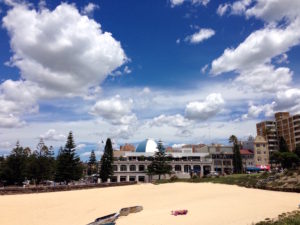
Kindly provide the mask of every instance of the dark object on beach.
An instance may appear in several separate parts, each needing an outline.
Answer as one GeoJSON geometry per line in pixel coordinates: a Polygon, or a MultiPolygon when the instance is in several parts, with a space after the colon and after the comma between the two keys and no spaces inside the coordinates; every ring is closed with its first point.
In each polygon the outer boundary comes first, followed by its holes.
{"type": "Polygon", "coordinates": [[[102,217],[97,218],[94,222],[87,224],[90,225],[115,225],[114,221],[115,222],[120,216],[126,216],[131,213],[135,213],[139,212],[143,210],[143,207],[141,206],[132,206],[134,207],[129,207],[123,208],[117,213],[110,214],[102,217]]]}
{"type": "Polygon", "coordinates": [[[171,215],[177,216],[178,215],[186,215],[188,211],[189,210],[173,210],[175,211],[171,211],[171,215]]]}

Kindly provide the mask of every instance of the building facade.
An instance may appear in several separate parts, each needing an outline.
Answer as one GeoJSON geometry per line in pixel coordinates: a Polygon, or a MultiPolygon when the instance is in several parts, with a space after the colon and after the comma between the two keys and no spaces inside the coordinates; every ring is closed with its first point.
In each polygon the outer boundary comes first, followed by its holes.
{"type": "MultiPolygon", "coordinates": [[[[243,169],[244,173],[247,169],[248,168],[255,167],[256,163],[255,165],[254,158],[254,152],[250,151],[252,150],[246,149],[241,149],[240,151],[243,165],[243,169]]],[[[254,146],[253,147],[254,149],[254,146]]]]}
{"type": "Polygon", "coordinates": [[[265,166],[269,165],[269,154],[268,143],[264,137],[262,136],[256,136],[254,143],[254,162],[256,166],[265,166]]]}
{"type": "MultiPolygon", "coordinates": [[[[136,181],[141,182],[149,182],[158,179],[158,176],[148,176],[147,171],[148,166],[150,165],[154,158],[155,152],[159,150],[157,150],[157,145],[154,140],[148,139],[141,142],[137,147],[135,152],[125,151],[114,151],[114,165],[113,163],[114,174],[110,181],[113,182],[136,181]]],[[[166,152],[166,155],[169,159],[168,163],[172,166],[172,175],[175,175],[179,178],[190,178],[191,173],[199,175],[200,177],[210,173],[213,167],[213,161],[211,157],[208,153],[193,153],[192,148],[183,148],[181,152],[177,149],[176,152],[166,152]]],[[[167,174],[164,178],[168,179],[169,177],[167,174]]]]}
{"type": "Polygon", "coordinates": [[[264,121],[257,124],[256,123],[257,134],[258,136],[262,136],[267,140],[269,149],[270,152],[277,151],[278,149],[278,138],[277,133],[276,122],[275,121],[267,120],[269,121],[264,121]]]}
{"type": "Polygon", "coordinates": [[[280,137],[284,138],[287,144],[290,151],[294,151],[296,145],[300,144],[300,114],[292,115],[288,112],[279,112],[275,114],[275,121],[264,121],[256,124],[257,131],[257,135],[265,137],[268,143],[269,149],[271,153],[274,151],[279,150],[278,141],[280,137]]]}

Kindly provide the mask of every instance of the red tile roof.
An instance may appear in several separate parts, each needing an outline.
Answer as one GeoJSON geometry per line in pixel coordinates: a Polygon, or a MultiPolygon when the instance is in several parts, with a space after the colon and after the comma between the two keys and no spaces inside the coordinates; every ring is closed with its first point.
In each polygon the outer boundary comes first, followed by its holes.
{"type": "Polygon", "coordinates": [[[247,149],[241,149],[240,151],[241,155],[245,155],[254,154],[253,152],[247,149]]]}

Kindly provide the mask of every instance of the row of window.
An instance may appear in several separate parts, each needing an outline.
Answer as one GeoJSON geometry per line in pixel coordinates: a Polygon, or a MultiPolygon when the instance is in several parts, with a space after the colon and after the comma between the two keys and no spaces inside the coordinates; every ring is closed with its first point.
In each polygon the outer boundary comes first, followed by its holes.
{"type": "MultiPolygon", "coordinates": [[[[145,171],[146,168],[145,165],[137,165],[139,166],[133,165],[129,165],[129,171],[136,172],[138,168],[138,172],[139,170],[140,172],[145,171]]],[[[120,171],[123,172],[124,172],[128,171],[128,166],[126,165],[121,165],[120,167],[120,171]]],[[[184,172],[189,172],[191,170],[191,166],[189,165],[184,165],[184,172]]],[[[175,165],[174,170],[178,172],[178,171],[182,171],[182,166],[180,165],[175,165]]],[[[201,166],[199,165],[194,165],[193,168],[195,170],[201,171],[201,166]]],[[[115,172],[118,171],[118,167],[117,165],[113,165],[113,169],[115,172]]]]}

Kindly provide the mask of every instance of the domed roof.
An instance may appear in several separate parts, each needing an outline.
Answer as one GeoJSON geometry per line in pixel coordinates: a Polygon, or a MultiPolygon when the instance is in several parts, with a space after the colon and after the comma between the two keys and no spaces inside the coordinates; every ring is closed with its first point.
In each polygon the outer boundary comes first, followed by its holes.
{"type": "Polygon", "coordinates": [[[157,143],[153,140],[151,139],[147,139],[139,143],[136,149],[136,152],[154,152],[158,151],[157,147],[157,143]]]}

